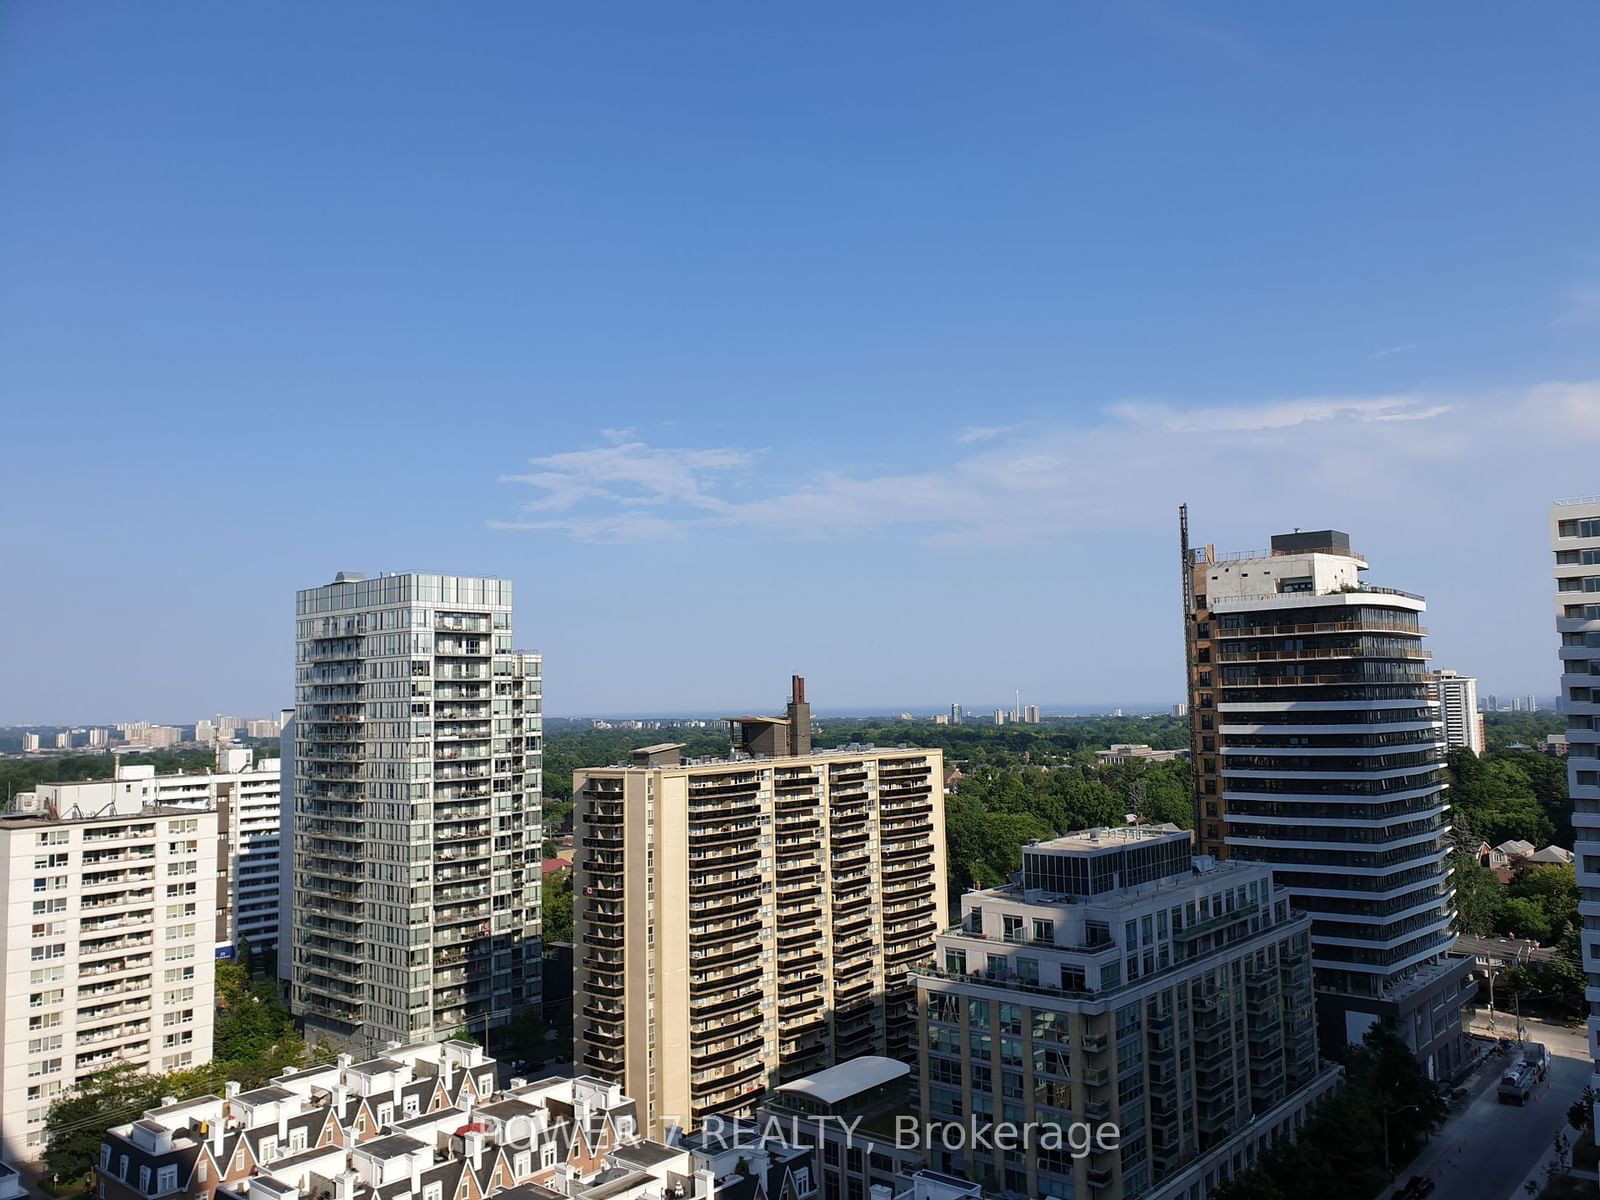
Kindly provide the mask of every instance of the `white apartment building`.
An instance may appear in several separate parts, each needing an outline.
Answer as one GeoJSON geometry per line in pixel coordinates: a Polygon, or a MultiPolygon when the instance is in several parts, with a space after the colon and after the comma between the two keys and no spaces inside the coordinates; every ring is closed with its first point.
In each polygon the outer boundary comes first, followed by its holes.
{"type": "Polygon", "coordinates": [[[24,752],[37,752],[40,748],[40,735],[32,732],[23,734],[23,748],[24,752]]]}
{"type": "Polygon", "coordinates": [[[1429,678],[1431,697],[1439,702],[1439,714],[1443,727],[1444,741],[1447,748],[1464,747],[1481,756],[1485,749],[1482,717],[1478,710],[1477,681],[1475,677],[1464,676],[1453,670],[1441,669],[1429,678]]]}
{"type": "Polygon", "coordinates": [[[1582,919],[1583,960],[1588,970],[1589,1038],[1595,1070],[1590,1082],[1600,1088],[1600,968],[1600,880],[1600,496],[1555,504],[1549,521],[1556,585],[1556,622],[1560,640],[1561,680],[1559,696],[1567,724],[1568,753],[1566,757],[1575,835],[1574,849],[1582,919]]]}
{"type": "Polygon", "coordinates": [[[132,794],[83,805],[61,788],[18,795],[0,819],[0,967],[5,972],[0,1001],[0,1159],[30,1165],[42,1156],[44,1123],[50,1102],[82,1079],[117,1063],[131,1062],[160,1073],[204,1062],[211,1056],[214,1013],[212,948],[217,879],[217,819],[215,813],[157,807],[132,794]]]}
{"type": "Polygon", "coordinates": [[[110,806],[127,807],[145,804],[216,813],[217,844],[215,850],[217,882],[214,915],[214,948],[217,959],[233,958],[241,941],[247,941],[254,952],[275,955],[279,934],[278,894],[280,887],[279,812],[280,767],[273,758],[252,767],[250,750],[219,748],[214,772],[157,775],[154,766],[118,764],[114,779],[41,784],[37,794],[46,807],[60,811],[98,812],[110,806]]]}
{"type": "Polygon", "coordinates": [[[466,1026],[481,1035],[541,999],[541,659],[512,648],[512,585],[506,580],[427,574],[381,575],[373,580],[342,571],[333,583],[297,593],[296,710],[293,721],[293,1009],[312,1033],[350,1044],[438,1039],[466,1026]]]}

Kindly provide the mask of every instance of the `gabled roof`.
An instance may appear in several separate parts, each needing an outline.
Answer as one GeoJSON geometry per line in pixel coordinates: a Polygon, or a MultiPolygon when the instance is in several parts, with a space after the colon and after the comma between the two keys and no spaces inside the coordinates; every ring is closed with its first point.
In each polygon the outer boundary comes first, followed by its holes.
{"type": "Polygon", "coordinates": [[[1550,845],[1528,856],[1528,862],[1538,864],[1570,864],[1575,860],[1572,852],[1558,846],[1550,845]]]}

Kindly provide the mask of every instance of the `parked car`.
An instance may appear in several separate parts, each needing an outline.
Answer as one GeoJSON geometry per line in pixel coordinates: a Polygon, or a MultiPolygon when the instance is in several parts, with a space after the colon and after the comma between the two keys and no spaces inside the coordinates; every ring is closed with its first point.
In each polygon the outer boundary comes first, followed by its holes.
{"type": "Polygon", "coordinates": [[[1436,1183],[1430,1176],[1418,1175],[1412,1177],[1398,1195],[1399,1200],[1419,1200],[1430,1195],[1436,1189],[1436,1183]]]}

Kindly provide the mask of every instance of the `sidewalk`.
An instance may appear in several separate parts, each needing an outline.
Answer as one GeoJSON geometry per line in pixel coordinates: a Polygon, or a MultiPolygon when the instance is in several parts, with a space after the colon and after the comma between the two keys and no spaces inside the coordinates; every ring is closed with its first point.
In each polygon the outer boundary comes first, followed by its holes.
{"type": "MultiPolygon", "coordinates": [[[[1547,1181],[1546,1168],[1557,1159],[1553,1149],[1548,1147],[1544,1154],[1532,1170],[1512,1193],[1508,1200],[1528,1200],[1527,1182],[1531,1181],[1536,1185],[1533,1195],[1538,1196],[1547,1181]]],[[[1583,1133],[1563,1123],[1562,1131],[1570,1142],[1575,1143],[1583,1133]]],[[[1569,1172],[1569,1177],[1576,1179],[1589,1179],[1592,1183],[1597,1177],[1591,1172],[1569,1172]]],[[[1569,1149],[1568,1160],[1570,1165],[1571,1157],[1569,1149]]]]}

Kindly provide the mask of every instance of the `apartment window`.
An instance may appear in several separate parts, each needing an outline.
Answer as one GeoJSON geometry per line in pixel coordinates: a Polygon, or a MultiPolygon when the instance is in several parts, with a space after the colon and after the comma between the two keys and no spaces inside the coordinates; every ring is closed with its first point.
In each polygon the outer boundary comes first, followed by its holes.
{"type": "Polygon", "coordinates": [[[1023,940],[1023,931],[1024,921],[1022,916],[1007,914],[1003,916],[1003,935],[1006,941],[1016,942],[1023,940]]]}
{"type": "Polygon", "coordinates": [[[435,1182],[425,1186],[423,1190],[423,1200],[442,1200],[442,1184],[435,1182]]]}
{"type": "Polygon", "coordinates": [[[961,950],[947,949],[945,967],[946,971],[952,974],[963,975],[967,973],[966,953],[961,950]]]}
{"type": "Polygon", "coordinates": [[[30,1063],[28,1069],[28,1077],[33,1078],[54,1074],[60,1071],[62,1063],[61,1058],[52,1058],[30,1063]]]}
{"type": "Polygon", "coordinates": [[[28,1054],[39,1054],[59,1050],[62,1045],[62,1035],[57,1034],[42,1038],[30,1039],[28,1054]]]}
{"type": "Polygon", "coordinates": [[[65,830],[55,830],[36,834],[35,845],[43,846],[66,845],[69,840],[69,833],[65,830]]]}
{"type": "Polygon", "coordinates": [[[66,948],[64,944],[58,943],[48,945],[32,947],[30,956],[31,960],[36,962],[64,958],[66,948]]]}
{"type": "Polygon", "coordinates": [[[1045,919],[1033,919],[1033,939],[1037,942],[1054,944],[1054,933],[1053,920],[1045,919]]]}
{"type": "Polygon", "coordinates": [[[103,1143],[100,1150],[100,1166],[102,1170],[110,1170],[111,1148],[109,1144],[103,1143]]]}
{"type": "Polygon", "coordinates": [[[160,1167],[157,1177],[157,1194],[165,1194],[177,1189],[177,1169],[175,1165],[160,1167]]]}

